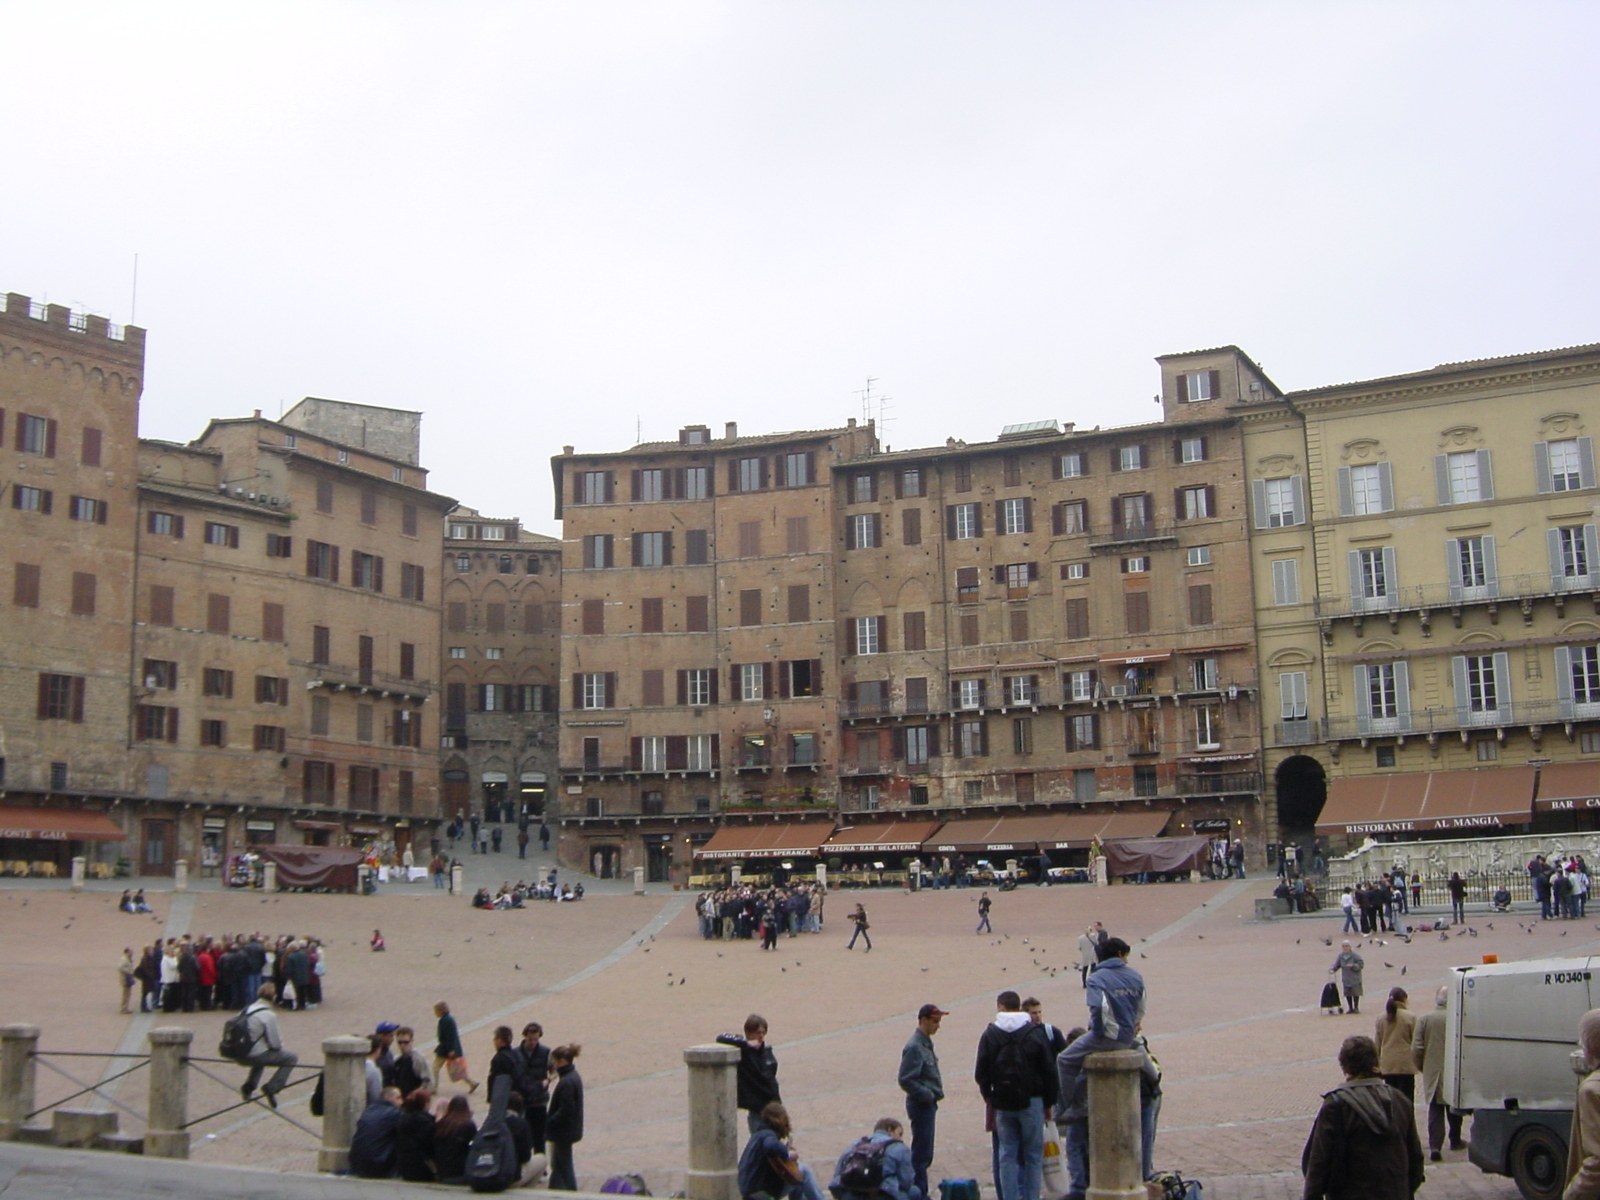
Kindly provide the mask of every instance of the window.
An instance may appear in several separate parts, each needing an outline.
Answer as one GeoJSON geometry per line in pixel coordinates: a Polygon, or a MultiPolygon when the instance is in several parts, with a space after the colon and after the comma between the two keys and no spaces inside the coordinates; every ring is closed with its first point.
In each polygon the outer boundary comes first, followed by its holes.
{"type": "Polygon", "coordinates": [[[255,725],[253,732],[253,749],[259,752],[263,751],[267,752],[282,753],[286,746],[285,731],[283,727],[267,725],[255,725]]]}
{"type": "Polygon", "coordinates": [[[17,420],[17,448],[20,452],[54,457],[57,426],[57,422],[53,419],[19,413],[17,420]]]}
{"type": "Polygon", "coordinates": [[[1009,453],[1002,456],[1002,486],[1009,487],[1021,486],[1022,478],[1020,455],[1013,453],[1009,453]]]}
{"type": "Polygon", "coordinates": [[[762,595],[760,589],[744,589],[739,591],[739,625],[744,626],[750,626],[762,624],[762,595]]]}
{"type": "Polygon", "coordinates": [[[759,457],[736,459],[733,464],[733,474],[734,490],[742,492],[760,491],[766,487],[766,459],[759,457]]]}
{"type": "Polygon", "coordinates": [[[1097,689],[1097,671],[1093,669],[1078,669],[1067,672],[1066,678],[1068,699],[1075,701],[1086,701],[1095,699],[1097,689]]]}
{"type": "Polygon", "coordinates": [[[51,513],[53,504],[53,494],[50,490],[21,485],[13,485],[13,508],[17,510],[35,512],[47,515],[51,513]]]}
{"type": "Polygon", "coordinates": [[[585,635],[596,635],[603,634],[605,630],[605,620],[604,613],[605,601],[601,599],[586,599],[581,601],[580,610],[580,632],[585,635]]]}
{"type": "Polygon", "coordinates": [[[465,632],[468,627],[468,606],[466,602],[460,601],[449,601],[445,607],[445,628],[451,632],[465,632]]]}
{"type": "Polygon", "coordinates": [[[1210,565],[1212,561],[1212,548],[1208,545],[1189,547],[1187,553],[1187,565],[1192,567],[1210,565]]]}
{"type": "Polygon", "coordinates": [[[809,522],[807,517],[786,517],[786,530],[785,549],[788,554],[802,554],[810,552],[809,522]]]}
{"type": "Polygon", "coordinates": [[[684,598],[685,612],[685,629],[689,632],[710,632],[710,612],[709,597],[701,595],[691,595],[684,598]]]}
{"type": "Polygon", "coordinates": [[[1278,733],[1278,741],[1287,744],[1304,744],[1310,741],[1310,724],[1308,718],[1307,681],[1308,677],[1306,671],[1279,672],[1278,679],[1281,724],[1278,733]]]}
{"type": "Polygon", "coordinates": [[[1277,528],[1301,524],[1305,519],[1302,476],[1296,475],[1289,477],[1253,480],[1252,486],[1255,514],[1255,527],[1260,528],[1277,528]]]}
{"type": "Polygon", "coordinates": [[[501,574],[512,574],[514,569],[513,560],[512,555],[499,555],[497,561],[497,572],[501,574]]]}
{"type": "Polygon", "coordinates": [[[205,668],[202,674],[202,695],[210,697],[233,698],[234,674],[232,670],[216,668],[205,668]]]}
{"type": "Polygon", "coordinates": [[[980,507],[977,503],[964,503],[948,507],[948,535],[953,540],[964,540],[982,537],[980,507]]]}
{"type": "Polygon", "coordinates": [[[1494,498],[1492,475],[1491,452],[1487,450],[1450,453],[1434,456],[1437,497],[1439,504],[1454,504],[1467,503],[1494,498]]]}
{"type": "Polygon", "coordinates": [[[1145,447],[1141,445],[1121,447],[1113,451],[1113,469],[1117,471],[1131,471],[1143,469],[1145,465],[1145,447]]]}
{"type": "Polygon", "coordinates": [[[1133,774],[1134,796],[1145,798],[1157,796],[1159,792],[1159,778],[1157,766],[1149,764],[1136,764],[1133,768],[1133,774]]]}
{"type": "Polygon", "coordinates": [[[1008,609],[1007,613],[1008,631],[1009,640],[1013,642],[1022,642],[1030,639],[1030,622],[1027,608],[1019,606],[1008,609]]]}
{"type": "Polygon", "coordinates": [[[734,670],[738,687],[737,698],[742,701],[762,700],[766,698],[766,664],[762,663],[735,664],[734,670]]]}
{"type": "Polygon", "coordinates": [[[902,542],[906,545],[919,545],[922,539],[921,526],[922,513],[920,509],[914,508],[906,508],[901,512],[902,534],[902,542]]]}
{"type": "Polygon", "coordinates": [[[958,621],[958,634],[959,644],[963,646],[973,646],[981,644],[982,638],[980,616],[976,613],[970,612],[960,614],[958,621]]]}
{"type": "Polygon", "coordinates": [[[1535,454],[1538,489],[1541,493],[1561,492],[1593,487],[1597,485],[1591,437],[1535,443],[1535,454]]]}
{"type": "Polygon", "coordinates": [[[1509,667],[1509,654],[1504,652],[1458,656],[1452,660],[1453,678],[1458,719],[1463,725],[1497,723],[1508,718],[1510,710],[1509,667]]]}
{"type": "Polygon", "coordinates": [[[761,523],[757,521],[745,521],[738,524],[738,556],[745,558],[761,556],[761,523]]]}
{"type": "Polygon", "coordinates": [[[909,677],[904,680],[904,703],[906,713],[924,713],[928,711],[928,680],[924,677],[909,677]]]}
{"type": "Polygon", "coordinates": [[[466,524],[461,524],[453,523],[448,526],[448,531],[447,536],[454,539],[471,539],[474,535],[474,527],[466,524]]]}
{"type": "Polygon", "coordinates": [[[811,590],[809,585],[800,585],[789,585],[786,590],[787,602],[787,620],[792,623],[801,623],[811,621],[811,606],[810,602],[811,590]]]}
{"type": "Polygon", "coordinates": [[[689,565],[703,565],[709,562],[709,547],[708,530],[686,530],[684,535],[685,539],[685,562],[689,565]]]}
{"type": "Polygon", "coordinates": [[[41,673],[39,677],[37,709],[37,717],[42,720],[65,720],[75,723],[82,723],[84,718],[85,677],[61,674],[41,673]]]}
{"type": "Polygon", "coordinates": [[[1133,494],[1116,497],[1113,501],[1113,525],[1117,536],[1142,536],[1151,529],[1151,509],[1149,494],[1133,494]]]}
{"type": "Polygon", "coordinates": [[[269,558],[288,558],[292,556],[292,536],[268,533],[266,537],[266,553],[269,558]]]}
{"type": "Polygon", "coordinates": [[[349,451],[341,449],[337,453],[337,460],[340,465],[348,465],[350,461],[349,451]]]}
{"type": "Polygon", "coordinates": [[[880,531],[880,515],[875,513],[853,515],[848,518],[847,533],[847,549],[875,548],[881,544],[880,531]]]}
{"type": "Polygon", "coordinates": [[[137,739],[141,741],[161,741],[175,744],[178,740],[179,711],[175,706],[137,705],[135,710],[137,739]]]}
{"type": "Polygon", "coordinates": [[[916,766],[928,764],[930,757],[930,726],[910,726],[903,729],[904,753],[903,758],[908,766],[916,766]]]}
{"type": "Polygon", "coordinates": [[[1499,745],[1497,740],[1493,738],[1479,738],[1474,743],[1477,761],[1497,761],[1499,756],[1499,745]]]}
{"type": "Polygon", "coordinates": [[[926,649],[926,613],[918,611],[902,613],[902,629],[903,649],[907,651],[921,651],[926,649]]]}
{"type": "Polygon", "coordinates": [[[288,704],[288,679],[279,677],[256,676],[256,702],[284,706],[288,704]]]}
{"type": "Polygon", "coordinates": [[[416,505],[407,503],[401,505],[401,531],[404,536],[418,536],[418,511],[416,505]]]}
{"type": "Polygon", "coordinates": [[[1038,579],[1038,564],[1029,562],[1008,564],[996,569],[1009,592],[1025,594],[1030,582],[1038,579]]]}
{"type": "Polygon", "coordinates": [[[383,561],[381,557],[357,551],[352,553],[351,585],[357,588],[375,592],[383,592],[383,561]]]}
{"type": "Polygon", "coordinates": [[[72,576],[71,611],[74,615],[95,616],[97,601],[97,576],[90,573],[74,572],[72,576]]]}
{"type": "Polygon", "coordinates": [[[587,569],[614,567],[613,548],[613,536],[608,534],[584,535],[583,540],[583,567],[587,569]]]}
{"type": "Polygon", "coordinates": [[[1211,486],[1195,486],[1178,489],[1177,496],[1177,507],[1179,518],[1185,520],[1207,519],[1215,515],[1214,491],[1211,486]]]}
{"type": "Polygon", "coordinates": [[[225,747],[227,743],[226,732],[226,721],[214,719],[205,719],[200,722],[200,745],[207,747],[225,747]]]}
{"type": "Polygon", "coordinates": [[[1213,691],[1219,688],[1219,661],[1213,657],[1202,657],[1191,660],[1191,678],[1195,691],[1213,691]]]}
{"type": "Polygon", "coordinates": [[[315,510],[321,513],[332,513],[334,504],[334,486],[330,480],[317,479],[316,487],[315,510]]]}
{"type": "Polygon", "coordinates": [[[1088,532],[1088,510],[1087,501],[1078,500],[1061,503],[1053,507],[1053,533],[1058,536],[1076,534],[1088,532]]]}
{"type": "Polygon", "coordinates": [[[313,663],[325,665],[331,663],[331,631],[329,627],[315,625],[312,631],[312,652],[311,659],[313,663]]]}
{"type": "Polygon", "coordinates": [[[919,467],[909,467],[901,470],[898,480],[898,495],[903,498],[909,498],[922,497],[926,495],[926,483],[923,469],[919,467]]]}
{"type": "Polygon", "coordinates": [[[666,768],[666,737],[659,735],[638,737],[637,769],[646,772],[663,772],[666,768]]]}
{"type": "Polygon", "coordinates": [[[1180,463],[1190,463],[1206,461],[1208,457],[1206,437],[1201,436],[1178,439],[1176,446],[1175,460],[1180,463]]]}
{"type": "Polygon", "coordinates": [[[1600,646],[1555,646],[1556,684],[1563,718],[1600,716],[1600,646]]]}
{"type": "Polygon", "coordinates": [[[1395,550],[1391,547],[1361,549],[1349,552],[1349,562],[1353,607],[1357,611],[1391,608],[1395,604],[1397,596],[1395,550]]]}
{"type": "Polygon", "coordinates": [[[855,503],[869,502],[877,499],[877,476],[875,472],[859,472],[851,475],[850,486],[850,502],[855,503]]]}
{"type": "Polygon", "coordinates": [[[308,540],[306,573],[308,577],[338,582],[338,547],[329,544],[308,540]]]}
{"type": "Polygon", "coordinates": [[[1095,800],[1097,793],[1097,778],[1096,771],[1092,768],[1080,768],[1074,770],[1072,775],[1073,793],[1073,799],[1078,802],[1083,803],[1095,800]]]}
{"type": "Polygon", "coordinates": [[[1271,561],[1273,600],[1274,606],[1286,606],[1300,603],[1300,591],[1298,565],[1298,559],[1276,559],[1271,561]]]}
{"type": "Polygon", "coordinates": [[[1409,707],[1409,668],[1406,662],[1391,662],[1355,666],[1354,670],[1358,731],[1364,735],[1406,732],[1410,728],[1409,707]]]}
{"type": "Polygon", "coordinates": [[[979,590],[979,575],[977,567],[963,567],[956,570],[956,592],[958,599],[972,600],[976,598],[979,590]]]}
{"type": "Polygon", "coordinates": [[[1379,768],[1394,768],[1397,764],[1397,749],[1395,745],[1376,745],[1374,758],[1375,766],[1379,768]]]}
{"type": "Polygon", "coordinates": [[[640,598],[640,631],[644,633],[659,633],[664,631],[664,600],[658,596],[651,598],[640,598]]]}
{"type": "Polygon", "coordinates": [[[637,470],[634,474],[634,500],[645,502],[661,501],[668,498],[667,473],[663,468],[637,470]]]}
{"type": "Polygon", "coordinates": [[[1150,628],[1150,609],[1148,592],[1126,592],[1124,600],[1125,631],[1129,634],[1138,634],[1148,632],[1150,628]]]}
{"type": "Polygon", "coordinates": [[[1553,590],[1560,591],[1591,586],[1600,560],[1600,538],[1594,524],[1567,526],[1554,528],[1547,531],[1553,590]]]}
{"type": "Polygon", "coordinates": [[[1091,565],[1087,562],[1076,562],[1061,565],[1061,578],[1069,580],[1081,580],[1089,578],[1091,565]]]}
{"type": "Polygon", "coordinates": [[[1446,540],[1447,571],[1452,599],[1478,599],[1491,598],[1497,594],[1497,571],[1494,539],[1490,534],[1446,540]]]}
{"type": "Polygon", "coordinates": [[[952,468],[954,490],[959,493],[971,491],[972,487],[971,465],[969,461],[962,460],[955,463],[952,468]]]}
{"type": "Polygon", "coordinates": [[[1070,598],[1064,602],[1064,636],[1069,639],[1082,639],[1090,636],[1088,598],[1070,598]]]}
{"type": "Polygon", "coordinates": [[[1183,372],[1176,377],[1177,397],[1179,403],[1198,403],[1217,399],[1220,394],[1220,371],[1183,372]]]}
{"type": "Polygon", "coordinates": [[[575,673],[573,677],[576,705],[579,709],[601,709],[613,707],[614,702],[615,686],[613,673],[575,673]]]}
{"type": "Polygon", "coordinates": [[[699,734],[685,737],[685,759],[686,769],[692,771],[709,771],[715,768],[715,735],[699,734]]]}
{"type": "Polygon", "coordinates": [[[69,519],[100,524],[107,524],[108,507],[105,501],[79,496],[72,496],[69,505],[69,519]]]}
{"type": "Polygon", "coordinates": [[[1078,478],[1087,474],[1087,458],[1083,453],[1062,453],[1055,462],[1057,478],[1078,478]]]}
{"type": "Polygon", "coordinates": [[[821,660],[799,660],[788,660],[780,663],[779,687],[781,697],[807,697],[821,694],[821,660]]]}
{"type": "Polygon", "coordinates": [[[350,808],[357,809],[376,810],[380,804],[380,773],[379,768],[353,765],[348,768],[347,782],[350,808]]]}
{"type": "Polygon", "coordinates": [[[102,463],[102,431],[96,428],[84,427],[82,431],[80,460],[82,465],[88,467],[100,467],[102,463]]]}
{"type": "Polygon", "coordinates": [[[713,687],[714,683],[714,672],[710,669],[688,669],[680,673],[682,694],[679,702],[694,707],[704,707],[714,703],[713,687]]]}
{"type": "Polygon", "coordinates": [[[537,555],[528,555],[524,560],[525,575],[536,575],[544,573],[543,566],[543,560],[537,555]]]}
{"type": "Polygon", "coordinates": [[[988,751],[986,722],[982,719],[961,720],[956,723],[957,749],[959,757],[968,758],[987,755],[988,751]]]}
{"type": "Polygon", "coordinates": [[[1375,514],[1391,511],[1394,507],[1391,463],[1387,461],[1339,468],[1337,476],[1340,514],[1345,516],[1375,514]]]}
{"type": "Polygon", "coordinates": [[[960,678],[955,683],[956,707],[961,710],[978,710],[984,706],[984,680],[975,678],[960,678]]]}
{"type": "Polygon", "coordinates": [[[684,468],[683,476],[683,499],[700,500],[706,499],[710,496],[709,481],[709,471],[705,466],[684,468]]]}
{"type": "Polygon", "coordinates": [[[169,627],[175,625],[175,592],[172,587],[163,585],[151,585],[149,597],[149,621],[151,625],[169,627]]]}
{"type": "Polygon", "coordinates": [[[1011,722],[1012,734],[1012,749],[1014,754],[1020,756],[1030,755],[1033,751],[1033,718],[1013,718],[1011,722]]]}
{"type": "Polygon", "coordinates": [[[577,494],[577,504],[594,504],[611,503],[614,499],[613,473],[609,471],[585,471],[578,473],[576,480],[577,494]]]}
{"type": "Polygon", "coordinates": [[[1195,584],[1188,587],[1189,624],[1193,626],[1204,626],[1212,624],[1214,619],[1212,596],[1212,588],[1210,584],[1195,584]]]}
{"type": "Polygon", "coordinates": [[[467,648],[463,646],[453,646],[448,648],[448,656],[450,659],[463,660],[467,658],[467,648]]]}
{"type": "Polygon", "coordinates": [[[503,648],[499,647],[486,647],[484,650],[484,656],[486,660],[499,660],[503,659],[503,648]]]}
{"type": "Polygon", "coordinates": [[[672,561],[672,540],[670,532],[642,532],[633,535],[633,564],[638,567],[658,567],[670,565],[672,561]]]}
{"type": "Polygon", "coordinates": [[[464,553],[456,555],[454,560],[455,570],[459,573],[469,573],[472,568],[472,563],[470,555],[464,553]]]}
{"type": "Polygon", "coordinates": [[[746,767],[770,766],[770,758],[767,735],[763,734],[745,734],[740,736],[739,755],[739,765],[746,767]]]}
{"type": "Polygon", "coordinates": [[[40,569],[36,564],[16,563],[14,567],[13,594],[13,604],[20,607],[38,607],[40,602],[40,569]]]}
{"type": "Polygon", "coordinates": [[[178,685],[178,666],[177,662],[166,660],[144,659],[141,672],[144,688],[148,690],[175,690],[178,685]]]}
{"type": "Polygon", "coordinates": [[[1068,752],[1095,749],[1100,747],[1100,730],[1099,713],[1082,713],[1068,716],[1065,720],[1065,747],[1068,752]]]}
{"type": "Polygon", "coordinates": [[[1150,566],[1150,557],[1141,555],[1139,556],[1129,556],[1121,559],[1121,571],[1125,574],[1137,574],[1148,573],[1150,566]]]}
{"type": "Polygon", "coordinates": [[[860,655],[867,655],[880,653],[885,649],[882,635],[884,618],[880,616],[854,618],[852,631],[853,653],[860,655]]]}
{"type": "Polygon", "coordinates": [[[1018,675],[1003,678],[1003,685],[1006,704],[1011,706],[1036,704],[1039,698],[1038,677],[1033,675],[1018,675]]]}
{"type": "Polygon", "coordinates": [[[1031,500],[1027,498],[1005,499],[999,502],[999,520],[1000,532],[1007,535],[1032,532],[1031,509],[1031,500]]]}
{"type": "Polygon", "coordinates": [[[422,565],[402,563],[401,570],[400,589],[401,599],[420,601],[425,600],[425,569],[422,565]]]}

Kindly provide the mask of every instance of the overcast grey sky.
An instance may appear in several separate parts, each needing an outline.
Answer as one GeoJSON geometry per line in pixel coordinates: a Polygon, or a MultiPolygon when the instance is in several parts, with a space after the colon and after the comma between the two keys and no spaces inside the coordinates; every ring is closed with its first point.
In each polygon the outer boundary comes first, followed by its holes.
{"type": "Polygon", "coordinates": [[[548,457],[566,444],[599,451],[672,436],[681,423],[739,421],[744,432],[827,426],[861,414],[865,379],[890,399],[883,439],[897,448],[992,438],[1003,424],[1051,417],[1091,425],[1155,420],[1156,354],[1237,342],[1287,389],[1428,367],[1435,363],[1600,340],[1596,277],[1600,5],[1585,3],[647,3],[0,3],[6,41],[0,288],[129,320],[135,253],[139,254],[138,323],[150,328],[143,433],[187,441],[213,416],[276,414],[304,394],[424,410],[424,457],[437,491],[553,532],[548,457]]]}

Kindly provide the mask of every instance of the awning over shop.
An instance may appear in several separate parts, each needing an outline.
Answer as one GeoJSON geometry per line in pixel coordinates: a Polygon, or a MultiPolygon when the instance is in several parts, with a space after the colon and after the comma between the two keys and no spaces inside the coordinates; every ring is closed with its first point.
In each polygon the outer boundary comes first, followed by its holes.
{"type": "Polygon", "coordinates": [[[950,821],[923,843],[922,850],[931,853],[1036,853],[1042,824],[1050,817],[1012,815],[999,817],[981,816],[950,821]]]}
{"type": "Polygon", "coordinates": [[[939,820],[923,821],[900,821],[839,827],[822,848],[823,853],[882,852],[915,852],[921,850],[924,842],[935,834],[940,826],[939,820]]]}
{"type": "Polygon", "coordinates": [[[1537,796],[1534,801],[1534,809],[1539,812],[1580,810],[1600,808],[1600,761],[1559,763],[1545,766],[1540,774],[1537,796]]]}
{"type": "Polygon", "coordinates": [[[1131,838],[1108,842],[1105,847],[1108,874],[1114,877],[1140,873],[1164,873],[1199,869],[1206,862],[1209,852],[1210,838],[1202,836],[1162,837],[1131,838]]]}
{"type": "Polygon", "coordinates": [[[252,848],[257,854],[276,865],[278,884],[285,887],[317,887],[354,889],[358,882],[358,868],[364,857],[363,850],[352,848],[264,845],[252,848]]]}
{"type": "Polygon", "coordinates": [[[1157,837],[1164,831],[1172,815],[1170,811],[1158,809],[1151,809],[1108,813],[1104,816],[1104,822],[1096,835],[1101,844],[1124,839],[1157,837]]]}
{"type": "Polygon", "coordinates": [[[1500,827],[1506,824],[1524,824],[1531,818],[1535,772],[1530,766],[1338,779],[1329,784],[1329,796],[1316,826],[1318,834],[1348,833],[1364,834],[1500,827]]]}
{"type": "Polygon", "coordinates": [[[695,849],[695,857],[735,859],[750,858],[813,857],[835,828],[831,821],[811,821],[766,824],[730,825],[721,827],[704,846],[695,849]]]}
{"type": "Polygon", "coordinates": [[[1138,665],[1154,663],[1165,661],[1171,658],[1171,651],[1152,651],[1107,656],[1103,656],[1098,660],[1103,664],[1108,666],[1121,665],[1138,665]]]}
{"type": "Polygon", "coordinates": [[[302,830],[323,831],[335,831],[340,830],[344,827],[336,822],[305,819],[297,819],[292,822],[294,827],[302,830]]]}
{"type": "Polygon", "coordinates": [[[0,838],[61,841],[82,840],[121,841],[127,836],[121,827],[104,814],[90,810],[0,806],[0,838]]]}

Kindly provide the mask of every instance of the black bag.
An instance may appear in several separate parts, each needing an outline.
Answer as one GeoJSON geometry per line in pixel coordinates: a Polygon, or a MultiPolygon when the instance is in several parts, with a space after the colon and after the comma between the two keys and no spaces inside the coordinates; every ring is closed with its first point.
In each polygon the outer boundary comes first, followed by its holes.
{"type": "Polygon", "coordinates": [[[501,1192],[520,1181],[521,1169],[514,1140],[505,1119],[506,1106],[510,1090],[510,1076],[496,1076],[491,1088],[491,1107],[468,1151],[465,1174],[469,1187],[476,1192],[501,1192]]]}
{"type": "Polygon", "coordinates": [[[323,1117],[325,1112],[325,1080],[323,1074],[319,1074],[314,1090],[309,1101],[309,1110],[311,1115],[315,1117],[323,1117]]]}
{"type": "Polygon", "coordinates": [[[1161,1194],[1162,1200],[1202,1200],[1202,1185],[1197,1181],[1183,1179],[1177,1172],[1159,1172],[1148,1182],[1161,1186],[1162,1190],[1161,1194]]]}
{"type": "Polygon", "coordinates": [[[990,1094],[995,1107],[1025,1106],[1029,1098],[1028,1069],[1024,1059],[1024,1045],[1035,1026],[1027,1025],[1015,1031],[1004,1034],[996,1050],[990,1082],[990,1094]]]}
{"type": "Polygon", "coordinates": [[[889,1140],[873,1140],[870,1136],[859,1140],[849,1151],[840,1167],[839,1174],[840,1185],[844,1190],[854,1193],[873,1193],[881,1190],[883,1179],[883,1160],[889,1140]]]}
{"type": "Polygon", "coordinates": [[[219,1057],[238,1062],[244,1062],[249,1056],[255,1040],[250,1028],[248,1008],[228,1019],[224,1026],[218,1049],[219,1057]]]}
{"type": "Polygon", "coordinates": [[[1322,991],[1320,1007],[1324,1009],[1332,1009],[1342,1007],[1337,985],[1331,981],[1326,983],[1322,991]]]}

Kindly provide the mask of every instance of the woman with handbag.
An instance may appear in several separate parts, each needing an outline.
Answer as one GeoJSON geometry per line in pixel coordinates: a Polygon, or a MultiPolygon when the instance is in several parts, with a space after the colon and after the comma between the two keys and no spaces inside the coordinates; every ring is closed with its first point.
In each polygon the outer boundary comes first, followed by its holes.
{"type": "Polygon", "coordinates": [[[823,1200],[811,1169],[799,1161],[797,1152],[790,1143],[791,1127],[787,1111],[780,1102],[769,1102],[760,1112],[758,1124],[742,1153],[738,1169],[738,1183],[742,1200],[823,1200]]]}
{"type": "Polygon", "coordinates": [[[556,1047],[550,1053],[550,1064],[556,1080],[549,1094],[545,1131],[549,1168],[548,1189],[577,1191],[573,1159],[573,1145],[583,1138],[583,1081],[574,1068],[574,1062],[582,1048],[575,1044],[556,1047]]]}

